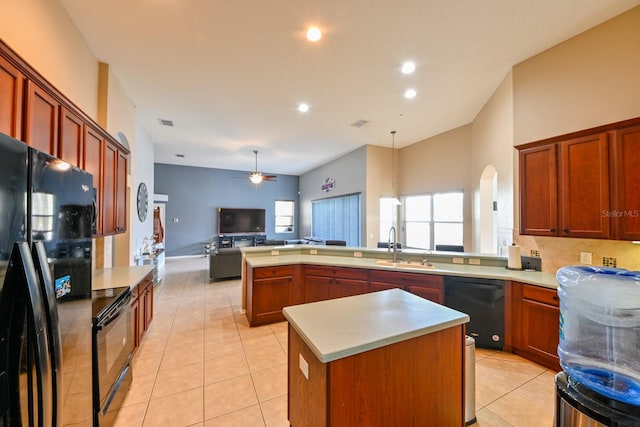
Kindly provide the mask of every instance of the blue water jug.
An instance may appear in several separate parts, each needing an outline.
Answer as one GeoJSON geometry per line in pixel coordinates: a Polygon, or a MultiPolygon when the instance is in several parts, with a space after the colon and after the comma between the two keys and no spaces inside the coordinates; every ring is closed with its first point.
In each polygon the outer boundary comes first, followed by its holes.
{"type": "Polygon", "coordinates": [[[560,299],[560,324],[558,354],[562,368],[567,372],[571,380],[612,399],[634,405],[640,405],[640,273],[622,269],[586,266],[561,267],[556,276],[559,284],[558,291],[560,299]]]}

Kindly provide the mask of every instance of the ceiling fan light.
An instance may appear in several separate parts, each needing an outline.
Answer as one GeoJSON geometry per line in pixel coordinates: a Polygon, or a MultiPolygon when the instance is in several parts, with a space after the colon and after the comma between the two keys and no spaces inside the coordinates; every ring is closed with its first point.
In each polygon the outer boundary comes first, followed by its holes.
{"type": "Polygon", "coordinates": [[[250,175],[249,178],[252,183],[257,184],[261,183],[263,181],[263,177],[262,174],[258,173],[254,173],[250,175]]]}

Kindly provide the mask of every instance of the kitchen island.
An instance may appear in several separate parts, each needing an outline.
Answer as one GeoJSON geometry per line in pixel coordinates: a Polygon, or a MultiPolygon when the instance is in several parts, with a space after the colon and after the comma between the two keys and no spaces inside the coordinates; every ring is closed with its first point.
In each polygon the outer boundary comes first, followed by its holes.
{"type": "Polygon", "coordinates": [[[470,320],[467,315],[421,298],[399,289],[394,289],[361,295],[287,307],[283,311],[289,323],[288,372],[288,413],[291,426],[321,426],[364,425],[368,426],[415,425],[462,426],[464,422],[464,325],[470,320]]]}

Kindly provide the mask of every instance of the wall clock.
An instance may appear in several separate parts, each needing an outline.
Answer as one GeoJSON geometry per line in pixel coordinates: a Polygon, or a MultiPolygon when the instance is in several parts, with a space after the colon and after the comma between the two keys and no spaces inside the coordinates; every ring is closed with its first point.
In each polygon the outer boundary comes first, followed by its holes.
{"type": "Polygon", "coordinates": [[[148,193],[147,188],[145,183],[140,183],[138,188],[137,195],[137,211],[138,217],[141,222],[145,221],[147,215],[148,205],[148,193]]]}

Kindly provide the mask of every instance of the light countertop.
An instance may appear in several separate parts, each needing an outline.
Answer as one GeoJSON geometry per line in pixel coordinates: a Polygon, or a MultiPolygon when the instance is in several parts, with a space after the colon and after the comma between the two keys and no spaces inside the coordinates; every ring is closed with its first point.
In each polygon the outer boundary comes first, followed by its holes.
{"type": "Polygon", "coordinates": [[[153,269],[153,265],[144,265],[140,266],[116,267],[111,268],[101,269],[94,270],[92,274],[92,290],[98,290],[119,287],[132,287],[136,285],[146,277],[153,269]]]}
{"type": "Polygon", "coordinates": [[[345,256],[320,254],[313,255],[297,251],[278,250],[278,255],[266,255],[249,252],[245,252],[245,261],[252,267],[259,267],[294,264],[308,264],[371,269],[397,271],[426,274],[487,278],[510,280],[556,289],[557,285],[555,274],[542,272],[509,270],[502,266],[459,264],[431,261],[435,268],[426,269],[422,268],[400,267],[389,267],[376,264],[377,258],[347,256],[353,252],[345,252],[345,256]]]}
{"type": "Polygon", "coordinates": [[[459,325],[469,322],[468,315],[424,299],[399,289],[394,289],[378,292],[287,307],[283,309],[285,317],[321,362],[326,363],[346,357],[459,325]]]}

